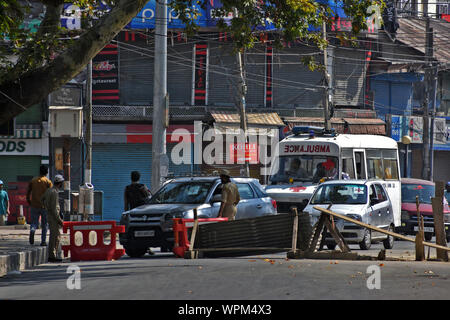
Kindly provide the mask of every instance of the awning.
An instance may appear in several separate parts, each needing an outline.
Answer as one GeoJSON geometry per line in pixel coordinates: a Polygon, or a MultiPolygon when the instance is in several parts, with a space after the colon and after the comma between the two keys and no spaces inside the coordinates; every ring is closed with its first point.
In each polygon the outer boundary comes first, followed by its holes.
{"type": "MultiPolygon", "coordinates": [[[[280,127],[285,125],[282,120],[277,113],[246,113],[248,127],[253,126],[258,126],[262,125],[267,126],[271,126],[280,127]]],[[[234,113],[223,111],[210,111],[209,115],[215,123],[220,123],[235,124],[240,125],[240,116],[238,113],[234,113]]]]}
{"type": "MultiPolygon", "coordinates": [[[[277,113],[247,113],[247,133],[250,135],[260,135],[275,136],[273,131],[285,126],[284,123],[277,113]]],[[[240,133],[240,116],[238,113],[234,113],[222,111],[211,111],[207,116],[207,122],[213,122],[213,126],[217,131],[217,133],[236,135],[240,133]]]]}
{"type": "MultiPolygon", "coordinates": [[[[331,127],[335,129],[337,133],[361,134],[365,134],[386,135],[386,124],[383,120],[376,118],[331,118],[331,127]]],[[[315,117],[286,117],[284,119],[290,130],[295,126],[315,126],[324,127],[324,119],[315,117]]]]}

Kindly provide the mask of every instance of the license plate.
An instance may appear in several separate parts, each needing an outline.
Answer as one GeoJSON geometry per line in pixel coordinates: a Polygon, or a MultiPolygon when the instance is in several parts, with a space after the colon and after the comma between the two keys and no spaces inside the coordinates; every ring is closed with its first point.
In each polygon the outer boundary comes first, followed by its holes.
{"type": "MultiPolygon", "coordinates": [[[[428,232],[432,233],[434,232],[434,228],[432,227],[424,227],[424,232],[428,232]]],[[[419,230],[418,226],[415,226],[414,229],[414,231],[418,231],[419,230]]]]}
{"type": "Polygon", "coordinates": [[[134,233],[135,237],[153,237],[155,235],[155,231],[153,230],[150,230],[146,231],[135,231],[134,233]]]}

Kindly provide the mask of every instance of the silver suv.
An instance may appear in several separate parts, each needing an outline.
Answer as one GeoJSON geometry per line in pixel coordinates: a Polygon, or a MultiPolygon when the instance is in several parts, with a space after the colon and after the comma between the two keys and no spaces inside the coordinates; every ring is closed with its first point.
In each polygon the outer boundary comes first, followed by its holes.
{"type": "MultiPolygon", "coordinates": [[[[221,181],[219,177],[191,177],[187,178],[179,178],[168,181],[150,198],[146,204],[123,213],[119,224],[126,226],[126,232],[119,235],[120,242],[124,247],[128,255],[132,257],[141,257],[147,252],[149,247],[160,247],[163,252],[171,251],[173,246],[173,218],[193,218],[194,209],[197,209],[198,218],[216,218],[220,209],[221,189],[221,181]]],[[[231,178],[231,181],[237,185],[241,199],[237,207],[236,219],[252,218],[261,216],[277,214],[276,202],[267,195],[257,179],[249,178],[231,178]]]]}
{"type": "MultiPolygon", "coordinates": [[[[385,230],[394,231],[394,221],[392,205],[387,193],[381,181],[351,180],[335,180],[320,184],[304,210],[311,215],[311,221],[312,225],[316,224],[321,212],[312,208],[315,206],[326,208],[331,204],[331,211],[338,213],[385,230]]],[[[335,224],[339,231],[343,236],[347,243],[352,244],[359,244],[361,249],[366,250],[370,248],[372,243],[382,241],[385,249],[392,249],[394,242],[394,238],[385,234],[373,231],[352,223],[339,219],[334,218],[335,224]]],[[[328,248],[332,250],[336,247],[336,243],[329,233],[327,236],[325,242],[328,248]]]]}

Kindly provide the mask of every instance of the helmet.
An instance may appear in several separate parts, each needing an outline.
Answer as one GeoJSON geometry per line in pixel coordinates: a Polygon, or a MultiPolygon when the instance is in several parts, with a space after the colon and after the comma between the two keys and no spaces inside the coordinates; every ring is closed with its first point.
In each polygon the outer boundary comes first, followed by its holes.
{"type": "Polygon", "coordinates": [[[63,176],[61,175],[56,175],[54,179],[54,183],[59,183],[65,181],[63,176]]]}

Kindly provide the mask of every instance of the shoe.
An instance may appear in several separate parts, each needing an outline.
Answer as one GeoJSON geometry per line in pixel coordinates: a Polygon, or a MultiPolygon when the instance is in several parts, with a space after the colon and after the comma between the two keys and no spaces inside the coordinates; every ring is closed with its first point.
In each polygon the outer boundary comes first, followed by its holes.
{"type": "Polygon", "coordinates": [[[62,262],[63,260],[59,258],[50,258],[49,257],[48,262],[62,262]]]}
{"type": "Polygon", "coordinates": [[[41,241],[40,246],[47,246],[46,242],[42,242],[41,241]]]}
{"type": "Polygon", "coordinates": [[[35,233],[34,231],[30,231],[29,242],[32,246],[34,243],[34,233],[35,233]]]}

